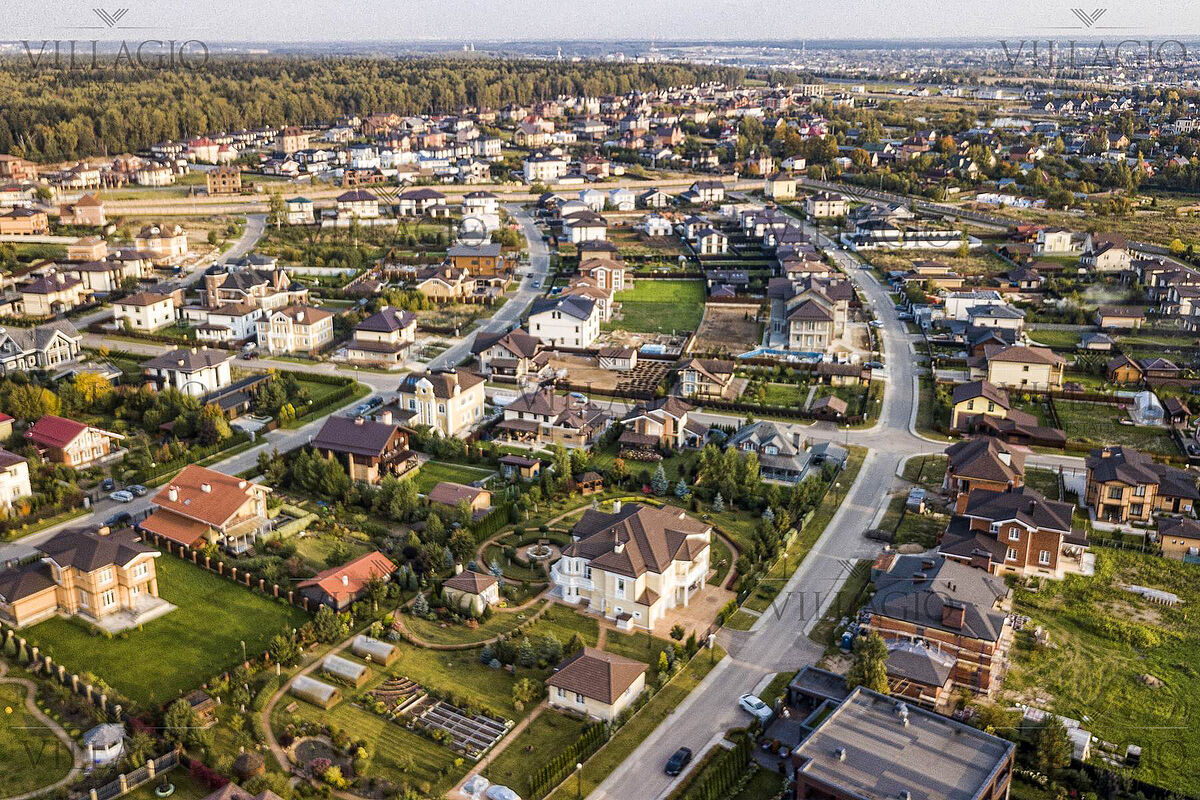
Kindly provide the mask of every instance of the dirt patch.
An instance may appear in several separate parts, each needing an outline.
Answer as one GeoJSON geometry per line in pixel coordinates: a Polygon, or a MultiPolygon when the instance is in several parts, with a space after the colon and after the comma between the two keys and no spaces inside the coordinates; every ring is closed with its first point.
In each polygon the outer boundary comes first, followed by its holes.
{"type": "Polygon", "coordinates": [[[732,308],[711,304],[706,306],[704,316],[693,343],[692,349],[699,352],[712,352],[739,353],[753,349],[760,344],[761,328],[754,312],[746,308],[736,307],[732,308]]]}
{"type": "Polygon", "coordinates": [[[818,664],[819,667],[838,674],[844,675],[851,665],[852,661],[849,655],[839,653],[827,655],[822,658],[818,664]]]}

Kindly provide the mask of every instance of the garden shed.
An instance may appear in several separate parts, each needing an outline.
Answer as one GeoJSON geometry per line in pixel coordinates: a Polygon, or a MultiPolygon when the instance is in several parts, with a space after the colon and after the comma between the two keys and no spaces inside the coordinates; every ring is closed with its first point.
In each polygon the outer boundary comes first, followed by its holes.
{"type": "Polygon", "coordinates": [[[396,646],[366,635],[357,635],[352,643],[351,650],[354,654],[371,663],[381,664],[387,666],[394,662],[400,655],[399,650],[396,646]]]}
{"type": "Polygon", "coordinates": [[[322,664],[322,671],[336,678],[357,688],[361,687],[370,677],[370,671],[365,665],[334,655],[329,655],[322,664]]]}
{"type": "Polygon", "coordinates": [[[289,690],[293,696],[326,710],[337,704],[341,699],[341,693],[338,688],[307,676],[299,676],[293,682],[289,690]]]}

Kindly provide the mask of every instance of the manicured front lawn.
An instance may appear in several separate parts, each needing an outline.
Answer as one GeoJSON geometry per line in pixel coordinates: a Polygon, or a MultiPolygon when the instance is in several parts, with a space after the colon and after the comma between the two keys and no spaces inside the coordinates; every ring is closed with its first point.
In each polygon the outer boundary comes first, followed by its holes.
{"type": "Polygon", "coordinates": [[[586,646],[595,646],[598,640],[599,624],[596,618],[560,605],[552,605],[527,631],[531,637],[553,635],[565,646],[577,632],[586,646]]]}
{"type": "Polygon", "coordinates": [[[1052,500],[1057,500],[1059,496],[1058,475],[1054,470],[1043,468],[1031,467],[1026,469],[1025,478],[1025,485],[1037,491],[1052,500]]]}
{"type": "Polygon", "coordinates": [[[528,779],[538,767],[545,764],[562,752],[576,740],[588,724],[583,720],[547,709],[534,719],[485,767],[484,774],[490,782],[508,786],[524,798],[532,797],[528,779]]]}
{"type": "Polygon", "coordinates": [[[1200,677],[1196,669],[1196,653],[1200,651],[1200,619],[1195,610],[1200,601],[1200,568],[1152,555],[1095,547],[1097,557],[1095,577],[1070,576],[1063,581],[1045,581],[1038,592],[1016,591],[1014,611],[1032,618],[1015,640],[1002,705],[1014,697],[1075,719],[1086,720],[1084,725],[1098,739],[1116,744],[1122,754],[1130,743],[1142,747],[1141,765],[1131,771],[1132,777],[1190,796],[1200,792],[1200,774],[1186,755],[1200,750],[1200,677]],[[1158,605],[1122,589],[1127,584],[1169,591],[1180,597],[1178,606],[1158,605]],[[1049,633],[1049,647],[1035,644],[1032,632],[1040,625],[1049,633]]]}
{"type": "Polygon", "coordinates": [[[440,482],[451,482],[467,485],[495,474],[494,470],[466,465],[431,460],[423,463],[411,478],[416,483],[417,491],[422,494],[426,494],[440,482]]]}
{"type": "Polygon", "coordinates": [[[703,679],[726,654],[718,645],[712,652],[701,651],[635,715],[626,723],[606,745],[584,764],[582,771],[582,788],[577,790],[575,778],[571,779],[550,796],[554,800],[568,800],[576,796],[577,791],[587,796],[653,732],[703,679]]]}
{"type": "Polygon", "coordinates": [[[242,661],[242,641],[251,657],[264,651],[274,635],[298,627],[309,619],[308,615],[281,602],[274,601],[166,553],[156,560],[160,596],[178,607],[166,615],[111,639],[100,637],[87,628],[61,618],[52,618],[29,629],[25,636],[73,672],[91,671],[131,700],[145,706],[155,706],[171,700],[242,661]]]}
{"type": "Polygon", "coordinates": [[[601,325],[606,330],[619,329],[633,332],[666,333],[696,330],[703,316],[705,292],[703,282],[698,280],[652,280],[644,279],[636,282],[634,289],[615,293],[614,301],[621,304],[620,319],[601,325]]]}
{"type": "MultiPolygon", "coordinates": [[[[166,773],[168,782],[176,788],[171,796],[172,800],[203,800],[213,792],[204,784],[192,777],[188,769],[182,766],[177,766],[166,773]]],[[[154,790],[160,785],[160,780],[156,779],[139,787],[128,794],[123,796],[121,800],[158,800],[154,790]]]]}
{"type": "Polygon", "coordinates": [[[657,664],[659,654],[669,648],[672,643],[665,639],[653,636],[645,632],[627,633],[611,630],[607,634],[606,642],[603,649],[608,652],[648,664],[654,669],[657,664]]]}
{"type": "Polygon", "coordinates": [[[26,709],[25,702],[27,692],[24,687],[11,684],[0,684],[0,790],[6,796],[21,794],[48,786],[66,777],[72,766],[72,755],[59,739],[26,709]]]}
{"type": "Polygon", "coordinates": [[[940,489],[946,472],[948,459],[943,455],[926,455],[912,457],[906,462],[902,472],[903,478],[929,490],[935,490],[940,489]]]}

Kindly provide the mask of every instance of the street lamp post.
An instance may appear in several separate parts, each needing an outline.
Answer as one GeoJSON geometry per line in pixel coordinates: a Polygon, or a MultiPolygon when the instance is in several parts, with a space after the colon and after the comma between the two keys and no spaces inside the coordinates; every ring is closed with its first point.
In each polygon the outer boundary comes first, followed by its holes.
{"type": "Polygon", "coordinates": [[[577,762],[575,769],[577,777],[577,800],[582,800],[582,770],[583,766],[581,762],[577,762]]]}

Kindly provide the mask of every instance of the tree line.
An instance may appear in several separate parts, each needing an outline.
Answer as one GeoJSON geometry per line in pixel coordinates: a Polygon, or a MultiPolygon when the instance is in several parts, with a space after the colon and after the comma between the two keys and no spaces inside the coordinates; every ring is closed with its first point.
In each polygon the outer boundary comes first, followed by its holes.
{"type": "Polygon", "coordinates": [[[424,58],[395,59],[343,58],[215,58],[193,71],[128,68],[70,69],[31,65],[22,59],[0,60],[0,151],[39,161],[56,161],[141,150],[159,141],[248,128],[327,122],[344,115],[392,111],[404,114],[453,113],[465,106],[497,108],[512,103],[525,104],[566,95],[604,96],[712,81],[742,83],[746,73],[734,68],[673,64],[614,64],[424,58]]]}

